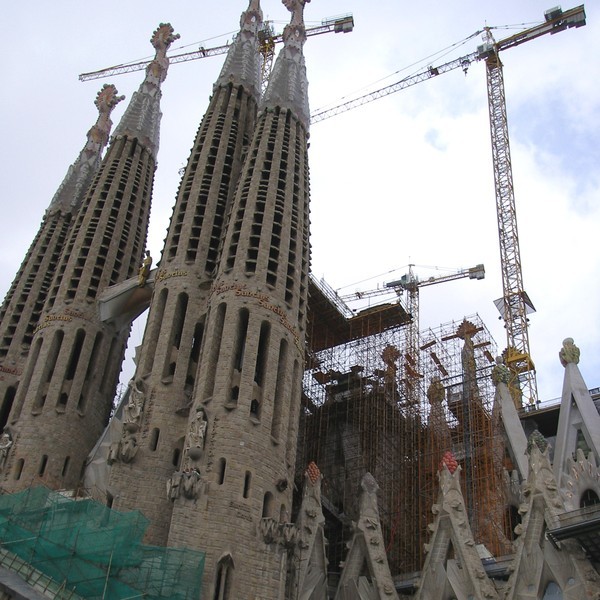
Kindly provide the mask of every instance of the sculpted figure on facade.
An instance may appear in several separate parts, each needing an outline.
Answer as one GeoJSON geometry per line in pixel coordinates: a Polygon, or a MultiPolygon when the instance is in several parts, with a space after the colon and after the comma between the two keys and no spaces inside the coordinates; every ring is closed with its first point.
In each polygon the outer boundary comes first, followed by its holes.
{"type": "Polygon", "coordinates": [[[175,471],[171,477],[167,481],[166,488],[167,486],[167,497],[173,501],[180,496],[181,489],[182,471],[175,471]]]}
{"type": "Polygon", "coordinates": [[[122,437],[120,442],[119,451],[119,456],[121,460],[125,463],[131,463],[137,453],[138,449],[138,444],[136,435],[130,431],[124,428],[122,437]]]}
{"type": "Polygon", "coordinates": [[[128,401],[123,410],[123,420],[124,428],[129,431],[134,432],[138,430],[141,416],[145,401],[144,386],[143,382],[139,379],[136,380],[132,378],[129,382],[128,386],[129,390],[129,394],[128,401]]]}
{"type": "Polygon", "coordinates": [[[200,495],[202,481],[200,471],[197,469],[187,469],[182,473],[181,480],[181,490],[185,498],[193,500],[197,499],[200,495]]]}
{"type": "Polygon", "coordinates": [[[205,440],[208,424],[206,414],[204,408],[200,406],[197,409],[189,429],[186,447],[186,453],[189,458],[194,461],[198,460],[201,456],[204,449],[205,440]]]}
{"type": "Polygon", "coordinates": [[[147,279],[150,273],[152,262],[152,258],[149,251],[146,251],[144,260],[138,271],[138,287],[144,287],[147,281],[147,279]]]}
{"type": "Polygon", "coordinates": [[[0,471],[3,470],[13,443],[12,437],[8,431],[4,430],[4,431],[0,437],[0,471]]]}

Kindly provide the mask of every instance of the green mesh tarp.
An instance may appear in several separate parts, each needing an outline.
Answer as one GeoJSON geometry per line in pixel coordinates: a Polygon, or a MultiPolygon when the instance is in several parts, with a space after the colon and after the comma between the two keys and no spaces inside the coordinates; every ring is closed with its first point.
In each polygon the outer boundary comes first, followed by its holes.
{"type": "Polygon", "coordinates": [[[42,487],[36,487],[16,494],[0,496],[0,545],[54,580],[83,598],[120,600],[135,598],[188,600],[199,599],[204,563],[203,553],[186,549],[151,547],[140,543],[149,522],[139,511],[120,513],[90,499],[70,499],[42,487]]]}

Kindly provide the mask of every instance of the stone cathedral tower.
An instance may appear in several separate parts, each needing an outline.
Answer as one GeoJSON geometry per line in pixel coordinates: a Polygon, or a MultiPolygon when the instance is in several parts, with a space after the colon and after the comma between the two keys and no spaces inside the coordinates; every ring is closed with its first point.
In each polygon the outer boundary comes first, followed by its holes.
{"type": "Polygon", "coordinates": [[[97,298],[106,287],[125,280],[137,271],[144,251],[158,141],[160,114],[160,85],[165,78],[168,66],[166,51],[175,38],[171,25],[161,25],[151,40],[156,50],[156,58],[148,67],[144,82],[134,95],[116,131],[98,172],[75,215],[38,324],[13,403],[10,418],[14,436],[13,444],[3,471],[5,490],[17,490],[40,480],[54,488],[73,488],[78,486],[86,458],[107,422],[127,338],[128,332],[102,323],[98,318],[97,298]]]}
{"type": "Polygon", "coordinates": [[[263,519],[290,520],[303,364],[309,261],[307,144],[309,117],[306,74],[302,49],[306,38],[303,20],[304,1],[285,2],[293,17],[284,34],[284,44],[259,107],[260,81],[257,35],[262,16],[258,0],[252,0],[241,18],[241,30],[232,45],[199,129],[178,193],[159,268],[154,275],[155,287],[136,371],[123,413],[122,438],[112,451],[109,490],[115,509],[140,508],[151,521],[148,542],[197,548],[206,552],[203,592],[213,598],[255,597],[278,598],[285,583],[285,552],[260,532],[263,519]]]}
{"type": "Polygon", "coordinates": [[[260,70],[257,35],[263,17],[257,0],[241,16],[241,29],[230,49],[207,110],[198,130],[178,192],[159,267],[154,277],[154,290],[145,333],[140,350],[136,373],[130,388],[129,405],[123,417],[123,434],[118,449],[114,451],[110,486],[115,508],[139,508],[151,521],[148,539],[152,544],[167,544],[172,503],[165,492],[166,482],[180,464],[205,325],[208,298],[212,285],[226,216],[254,128],[260,91],[260,70]]]}
{"type": "Polygon", "coordinates": [[[182,492],[176,494],[168,545],[196,544],[206,552],[204,589],[208,598],[261,598],[274,600],[283,596],[286,572],[286,551],[269,536],[271,522],[290,522],[296,446],[303,368],[309,260],[309,188],[307,146],[309,118],[306,74],[302,49],[306,38],[303,20],[304,0],[284,2],[292,14],[291,24],[284,29],[284,46],[277,59],[261,105],[256,126],[229,215],[221,257],[209,299],[206,328],[183,455],[182,472],[177,475],[182,492]]]}
{"type": "Polygon", "coordinates": [[[8,292],[0,310],[0,367],[2,374],[0,381],[0,430],[7,425],[18,384],[32,341],[35,329],[39,322],[46,297],[62,253],[73,218],[80,206],[92,180],[100,166],[102,152],[108,142],[111,127],[110,112],[123,97],[118,97],[116,87],[106,84],[97,95],[95,102],[99,112],[97,121],[87,134],[87,142],[76,160],[71,166],[48,207],[39,230],[8,292]]]}

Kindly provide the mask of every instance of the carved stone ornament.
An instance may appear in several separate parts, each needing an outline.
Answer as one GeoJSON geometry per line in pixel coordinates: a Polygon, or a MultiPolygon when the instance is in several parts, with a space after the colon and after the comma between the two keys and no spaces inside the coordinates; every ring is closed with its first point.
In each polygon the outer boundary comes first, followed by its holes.
{"type": "Polygon", "coordinates": [[[578,364],[580,357],[580,351],[578,347],[574,344],[573,338],[566,338],[563,342],[563,346],[559,353],[559,358],[561,363],[565,368],[568,363],[578,364]]]}
{"type": "Polygon", "coordinates": [[[1,472],[4,468],[8,455],[13,444],[12,436],[9,432],[5,430],[0,437],[0,470],[1,472]]]}
{"type": "Polygon", "coordinates": [[[131,463],[137,453],[139,447],[136,434],[124,428],[119,446],[119,458],[125,463],[131,463]]]}
{"type": "Polygon", "coordinates": [[[508,368],[504,365],[502,357],[496,357],[496,364],[492,370],[491,376],[493,384],[496,386],[500,383],[508,384],[510,379],[510,372],[508,368]]]}

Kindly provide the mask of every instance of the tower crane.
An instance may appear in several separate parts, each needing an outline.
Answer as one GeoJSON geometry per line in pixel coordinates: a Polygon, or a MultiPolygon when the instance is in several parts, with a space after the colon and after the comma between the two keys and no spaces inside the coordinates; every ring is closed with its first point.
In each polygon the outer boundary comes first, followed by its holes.
{"type": "MultiPolygon", "coordinates": [[[[265,21],[258,34],[259,44],[259,51],[263,57],[262,70],[262,76],[263,86],[268,79],[273,62],[275,45],[283,41],[283,33],[276,34],[270,21],[265,21]]],[[[320,25],[306,28],[307,37],[328,33],[345,33],[353,31],[354,23],[352,13],[323,19],[320,25]]],[[[128,73],[145,69],[152,60],[143,60],[143,61],[128,63],[105,68],[95,71],[80,74],[78,78],[83,82],[128,73]]],[[[169,60],[170,64],[175,64],[203,58],[225,54],[229,49],[229,44],[211,48],[201,47],[194,51],[170,55],[169,60]]]]}
{"type": "Polygon", "coordinates": [[[407,331],[406,347],[403,365],[406,376],[407,392],[407,401],[409,405],[415,405],[419,400],[416,384],[417,380],[421,378],[419,353],[420,349],[419,338],[419,292],[420,288],[465,278],[480,280],[485,278],[485,269],[483,263],[467,269],[462,269],[452,273],[421,280],[415,275],[413,269],[414,265],[410,263],[408,273],[397,280],[386,283],[383,287],[342,296],[341,300],[348,301],[388,294],[393,291],[399,296],[406,292],[406,301],[405,308],[411,317],[411,321],[408,326],[407,331]]]}
{"type": "Polygon", "coordinates": [[[535,368],[530,352],[527,314],[533,310],[533,306],[524,290],[523,283],[512,172],[502,63],[499,56],[500,52],[548,34],[554,34],[572,27],[577,28],[586,24],[585,6],[581,5],[566,11],[558,7],[546,10],[544,22],[498,41],[494,40],[489,27],[485,27],[485,43],[477,47],[477,51],[436,67],[431,66],[424,70],[388,86],[311,115],[311,123],[318,122],[460,67],[466,72],[472,62],[485,61],[497,216],[503,291],[503,296],[496,304],[505,323],[507,346],[504,358],[512,376],[508,386],[518,409],[523,406],[523,398],[532,406],[537,402],[537,388],[535,368]]]}

